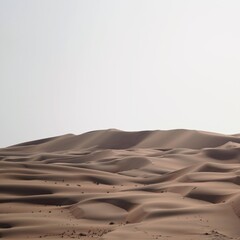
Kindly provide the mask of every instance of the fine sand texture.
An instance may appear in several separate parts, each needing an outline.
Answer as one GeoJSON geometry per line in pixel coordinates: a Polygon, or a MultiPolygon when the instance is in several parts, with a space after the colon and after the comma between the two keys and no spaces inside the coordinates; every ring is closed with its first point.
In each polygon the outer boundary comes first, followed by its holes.
{"type": "Polygon", "coordinates": [[[225,135],[200,131],[186,130],[154,131],[126,132],[114,129],[89,132],[81,135],[71,134],[24,143],[0,149],[0,238],[7,239],[73,239],[126,240],[130,239],[143,240],[153,239],[168,240],[215,240],[240,239],[240,134],[225,135]]]}

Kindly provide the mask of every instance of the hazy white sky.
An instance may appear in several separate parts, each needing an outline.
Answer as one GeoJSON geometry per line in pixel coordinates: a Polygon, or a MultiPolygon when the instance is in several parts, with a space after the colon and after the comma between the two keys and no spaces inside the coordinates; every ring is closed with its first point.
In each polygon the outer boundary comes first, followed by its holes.
{"type": "Polygon", "coordinates": [[[240,0],[34,0],[0,0],[0,147],[25,141],[69,133],[79,134],[90,130],[110,128],[118,128],[124,130],[168,129],[179,128],[197,129],[231,134],[240,132],[240,106],[239,102],[240,76],[240,0]]]}

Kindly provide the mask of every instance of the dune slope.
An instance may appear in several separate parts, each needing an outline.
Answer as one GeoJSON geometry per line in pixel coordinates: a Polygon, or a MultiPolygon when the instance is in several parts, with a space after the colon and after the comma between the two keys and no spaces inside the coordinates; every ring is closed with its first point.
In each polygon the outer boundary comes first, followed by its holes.
{"type": "Polygon", "coordinates": [[[240,135],[225,135],[200,131],[186,130],[128,132],[113,129],[89,132],[78,136],[72,134],[24,143],[0,149],[0,238],[9,239],[93,239],[110,240],[131,239],[177,239],[196,240],[207,239],[211,240],[240,239],[240,135]]]}

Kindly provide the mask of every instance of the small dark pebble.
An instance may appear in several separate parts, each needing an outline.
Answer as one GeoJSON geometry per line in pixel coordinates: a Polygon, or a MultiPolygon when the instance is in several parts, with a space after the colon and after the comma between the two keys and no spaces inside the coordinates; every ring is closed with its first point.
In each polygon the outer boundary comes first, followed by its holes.
{"type": "Polygon", "coordinates": [[[80,233],[79,236],[88,236],[84,233],[80,233]]]}

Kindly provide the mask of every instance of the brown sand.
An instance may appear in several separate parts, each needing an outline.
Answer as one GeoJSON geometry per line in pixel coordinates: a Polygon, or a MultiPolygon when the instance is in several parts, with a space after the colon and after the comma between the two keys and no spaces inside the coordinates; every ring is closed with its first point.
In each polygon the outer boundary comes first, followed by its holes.
{"type": "Polygon", "coordinates": [[[169,239],[191,240],[209,239],[213,240],[240,239],[240,135],[224,135],[199,131],[182,130],[160,131],[126,132],[115,130],[104,130],[91,132],[76,136],[71,134],[58,137],[25,143],[6,148],[0,149],[0,238],[9,239],[68,239],[73,238],[86,240],[91,239],[111,240],[130,239],[169,239]]]}

